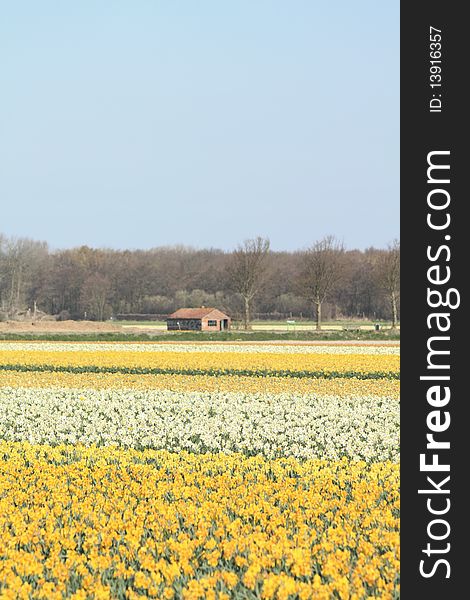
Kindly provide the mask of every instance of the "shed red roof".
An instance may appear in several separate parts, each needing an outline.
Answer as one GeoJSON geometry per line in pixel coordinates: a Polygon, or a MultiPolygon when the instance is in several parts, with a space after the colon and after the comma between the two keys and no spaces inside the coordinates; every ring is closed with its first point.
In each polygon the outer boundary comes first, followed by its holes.
{"type": "Polygon", "coordinates": [[[183,308],[179,309],[170,315],[169,314],[169,318],[194,319],[202,319],[208,316],[213,312],[215,317],[226,319],[228,316],[217,309],[213,308],[200,308],[183,308]]]}

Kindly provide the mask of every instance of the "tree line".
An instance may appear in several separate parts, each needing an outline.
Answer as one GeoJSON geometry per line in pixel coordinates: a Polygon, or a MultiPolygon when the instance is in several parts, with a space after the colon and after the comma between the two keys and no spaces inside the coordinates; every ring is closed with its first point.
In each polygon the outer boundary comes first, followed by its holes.
{"type": "Polygon", "coordinates": [[[342,318],[390,320],[395,327],[399,318],[400,245],[397,239],[383,249],[348,250],[331,235],[317,241],[308,248],[292,252],[271,250],[268,239],[259,237],[245,241],[232,251],[213,249],[196,249],[182,246],[158,247],[148,250],[117,250],[84,246],[51,251],[46,243],[24,238],[12,238],[0,234],[0,318],[4,319],[41,315],[53,315],[57,318],[103,320],[120,315],[166,315],[181,307],[214,306],[243,322],[248,329],[253,318],[314,318],[319,329],[323,319],[342,318]]]}

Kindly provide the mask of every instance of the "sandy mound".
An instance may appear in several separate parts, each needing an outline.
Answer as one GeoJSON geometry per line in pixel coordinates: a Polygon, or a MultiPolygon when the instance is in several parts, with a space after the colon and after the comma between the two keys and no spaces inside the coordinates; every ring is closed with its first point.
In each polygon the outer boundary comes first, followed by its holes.
{"type": "Polygon", "coordinates": [[[14,321],[0,322],[0,332],[9,333],[21,332],[32,333],[77,333],[110,332],[122,332],[121,326],[109,323],[86,321],[78,321],[68,320],[66,321],[14,321]]]}

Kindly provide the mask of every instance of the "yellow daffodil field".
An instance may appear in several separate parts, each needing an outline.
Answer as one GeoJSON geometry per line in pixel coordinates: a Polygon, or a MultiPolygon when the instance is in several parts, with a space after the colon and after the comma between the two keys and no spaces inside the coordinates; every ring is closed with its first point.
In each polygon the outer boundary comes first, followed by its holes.
{"type": "Polygon", "coordinates": [[[196,600],[399,599],[399,346],[370,344],[184,343],[39,342],[0,342],[0,599],[73,599],[144,598],[196,600]]]}

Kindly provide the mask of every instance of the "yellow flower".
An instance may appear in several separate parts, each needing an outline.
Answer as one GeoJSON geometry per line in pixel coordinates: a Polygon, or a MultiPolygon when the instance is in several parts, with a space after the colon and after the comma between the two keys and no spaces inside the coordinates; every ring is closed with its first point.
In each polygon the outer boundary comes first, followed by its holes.
{"type": "Polygon", "coordinates": [[[137,571],[134,575],[134,585],[139,588],[147,589],[149,587],[150,583],[150,582],[147,575],[141,571],[137,571]]]}

